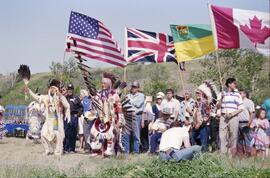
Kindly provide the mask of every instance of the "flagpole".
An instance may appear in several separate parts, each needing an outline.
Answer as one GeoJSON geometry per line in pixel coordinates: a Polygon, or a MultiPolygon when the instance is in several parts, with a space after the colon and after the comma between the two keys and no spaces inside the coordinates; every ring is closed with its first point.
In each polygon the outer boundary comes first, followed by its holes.
{"type": "Polygon", "coordinates": [[[64,52],[62,62],[62,72],[60,77],[61,81],[63,81],[64,67],[64,63],[66,55],[66,49],[64,49],[64,52]]]}
{"type": "Polygon", "coordinates": [[[184,90],[185,89],[184,84],[182,73],[181,69],[180,71],[180,65],[179,67],[180,63],[178,63],[178,68],[180,75],[180,83],[181,81],[182,90],[184,90]]]}
{"type": "Polygon", "coordinates": [[[215,52],[218,66],[219,77],[221,88],[222,92],[223,90],[223,81],[221,73],[221,67],[218,53],[218,48],[215,52]]]}
{"type": "MultiPolygon", "coordinates": [[[[219,78],[220,82],[219,80],[221,87],[222,92],[223,90],[223,85],[221,72],[220,59],[219,61],[218,49],[216,49],[215,52],[216,57],[218,66],[219,78]]],[[[215,32],[215,28],[213,26],[213,19],[211,19],[210,3],[208,1],[207,3],[208,13],[209,13],[211,25],[212,26],[212,30],[213,34],[215,32]]],[[[214,42],[217,47],[216,41],[214,41],[214,42]]],[[[215,37],[215,35],[212,36],[214,36],[214,40],[216,40],[215,37]]]]}
{"type": "MultiPolygon", "coordinates": [[[[124,82],[127,82],[127,66],[128,66],[127,64],[124,68],[124,80],[123,78],[124,82]]],[[[124,95],[128,94],[127,93],[127,89],[125,87],[124,91],[124,95]]]]}
{"type": "Polygon", "coordinates": [[[127,75],[126,77],[127,73],[126,74],[127,70],[127,66],[125,66],[124,69],[124,78],[123,79],[125,83],[127,79],[127,77],[126,79],[127,75]]]}

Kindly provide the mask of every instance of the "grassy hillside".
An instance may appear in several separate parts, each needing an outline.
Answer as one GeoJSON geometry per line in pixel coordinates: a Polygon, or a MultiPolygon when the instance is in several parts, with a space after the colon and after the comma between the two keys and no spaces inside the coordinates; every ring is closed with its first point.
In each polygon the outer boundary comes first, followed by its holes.
{"type": "MultiPolygon", "coordinates": [[[[31,101],[31,99],[25,100],[24,89],[24,85],[23,81],[20,81],[15,84],[13,88],[11,88],[8,92],[2,91],[6,93],[3,96],[2,94],[1,103],[2,105],[6,105],[10,104],[19,105],[29,104],[31,101]]],[[[44,93],[46,90],[46,86],[49,79],[50,77],[51,79],[52,75],[51,73],[39,73],[31,76],[31,83],[30,81],[29,86],[34,92],[38,87],[40,93],[44,93]]]]}
{"type": "MultiPolygon", "coordinates": [[[[203,69],[203,68],[199,60],[194,60],[186,63],[186,71],[181,71],[184,86],[182,86],[182,82],[180,76],[180,72],[178,66],[174,63],[152,64],[142,64],[138,63],[129,65],[126,70],[127,75],[126,78],[128,84],[137,79],[141,84],[141,88],[146,95],[150,94],[155,95],[155,93],[149,91],[149,87],[151,89],[152,85],[148,85],[154,80],[157,80],[163,83],[163,88],[173,88],[176,90],[176,94],[180,94],[184,90],[188,89],[193,91],[196,86],[196,84],[190,82],[191,74],[193,74],[195,71],[200,73],[203,69]]],[[[1,91],[1,88],[3,88],[3,79],[0,75],[0,95],[2,95],[2,99],[0,99],[0,105],[15,104],[28,104],[31,102],[31,98],[25,101],[24,97],[23,88],[23,81],[18,82],[10,89],[6,91],[1,91]]],[[[55,77],[52,73],[39,73],[33,75],[29,84],[29,86],[34,92],[37,87],[40,93],[46,93],[47,86],[46,86],[49,79],[55,77]]],[[[92,69],[93,78],[94,82],[98,89],[100,88],[100,82],[102,74],[104,71],[113,73],[121,79],[124,80],[124,68],[113,67],[115,68],[96,69],[92,69]]],[[[78,95],[80,88],[85,88],[82,77],[80,75],[79,77],[70,79],[75,86],[75,91],[78,95]]],[[[256,92],[260,94],[260,97],[257,103],[261,103],[266,97],[270,97],[269,93],[270,85],[266,88],[257,89],[256,92]]],[[[269,72],[270,63],[267,61],[263,68],[263,72],[269,72]]],[[[207,75],[201,79],[204,80],[208,80],[207,75]]]]}
{"type": "MultiPolygon", "coordinates": [[[[153,64],[145,65],[141,64],[135,65],[131,65],[127,67],[127,80],[128,84],[135,80],[140,80],[142,91],[146,83],[150,82],[152,77],[157,73],[156,68],[162,66],[165,70],[169,78],[166,78],[166,82],[175,83],[178,94],[182,89],[182,85],[180,79],[180,75],[179,70],[177,65],[173,63],[167,64],[153,64]]],[[[22,105],[29,104],[31,101],[31,97],[26,100],[23,92],[24,84],[22,81],[18,81],[9,91],[1,91],[0,94],[2,97],[0,101],[1,105],[9,105],[7,104],[22,105]]],[[[29,86],[34,92],[39,87],[39,93],[46,93],[47,85],[48,80],[54,77],[52,73],[48,72],[49,73],[42,73],[32,74],[29,86]]],[[[100,85],[100,82],[103,71],[111,72],[118,76],[119,78],[124,79],[124,69],[120,68],[108,68],[104,69],[91,69],[94,76],[94,82],[99,89],[100,85]]],[[[189,82],[190,71],[196,69],[199,65],[197,61],[189,62],[186,67],[187,71],[182,72],[185,88],[191,88],[195,87],[189,82]]],[[[81,88],[85,88],[82,78],[80,77],[72,79],[72,83],[75,85],[75,89],[77,93],[81,88]]]]}

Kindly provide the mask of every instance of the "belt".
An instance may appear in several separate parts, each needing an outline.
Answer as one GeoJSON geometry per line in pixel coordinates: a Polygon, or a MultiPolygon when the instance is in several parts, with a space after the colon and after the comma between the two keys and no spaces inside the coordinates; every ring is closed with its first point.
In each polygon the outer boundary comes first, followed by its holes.
{"type": "Polygon", "coordinates": [[[239,121],[239,123],[248,123],[250,121],[239,121]]]}
{"type": "Polygon", "coordinates": [[[172,156],[175,152],[171,147],[170,149],[169,149],[166,151],[161,151],[161,152],[166,154],[170,156],[171,158],[172,156]]]}
{"type": "Polygon", "coordinates": [[[71,114],[71,117],[78,117],[78,114],[71,114]]]}

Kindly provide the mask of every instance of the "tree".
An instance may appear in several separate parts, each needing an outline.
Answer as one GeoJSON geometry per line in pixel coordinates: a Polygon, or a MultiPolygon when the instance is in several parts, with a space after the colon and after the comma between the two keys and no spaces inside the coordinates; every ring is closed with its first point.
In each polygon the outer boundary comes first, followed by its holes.
{"type": "Polygon", "coordinates": [[[0,90],[2,95],[3,95],[8,92],[11,88],[13,88],[17,81],[18,77],[18,76],[17,72],[11,72],[6,75],[1,74],[0,77],[0,90]]]}
{"type": "Polygon", "coordinates": [[[148,71],[146,75],[148,76],[148,80],[145,81],[143,88],[145,94],[151,96],[155,96],[156,94],[157,93],[161,91],[161,92],[165,92],[166,89],[171,88],[175,90],[176,92],[177,88],[177,85],[169,80],[168,80],[170,76],[169,77],[169,72],[166,66],[158,64],[155,64],[155,67],[148,71]]]}
{"type": "Polygon", "coordinates": [[[66,83],[71,82],[73,78],[74,79],[79,77],[80,71],[77,65],[76,60],[77,59],[71,58],[70,58],[62,64],[59,62],[52,62],[50,68],[51,72],[55,75],[56,78],[65,82],[66,83]]]}
{"type": "MultiPolygon", "coordinates": [[[[260,103],[267,95],[267,89],[269,92],[269,84],[270,80],[269,75],[269,68],[267,73],[267,68],[264,68],[267,58],[261,55],[250,50],[238,49],[240,50],[221,50],[218,52],[220,63],[221,73],[223,86],[226,79],[230,77],[233,77],[237,79],[238,87],[240,89],[244,89],[250,91],[252,98],[255,102],[260,103]]],[[[202,71],[192,71],[190,81],[198,85],[202,83],[204,80],[211,79],[216,82],[216,83],[221,89],[219,77],[219,73],[216,56],[213,54],[209,54],[204,60],[200,60],[200,64],[202,65],[203,69],[202,71]]]]}

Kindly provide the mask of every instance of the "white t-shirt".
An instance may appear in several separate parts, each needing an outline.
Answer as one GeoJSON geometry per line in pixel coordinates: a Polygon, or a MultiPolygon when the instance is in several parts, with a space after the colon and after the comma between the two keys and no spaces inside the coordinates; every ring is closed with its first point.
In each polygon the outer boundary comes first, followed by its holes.
{"type": "Polygon", "coordinates": [[[166,151],[171,148],[178,149],[180,149],[182,145],[184,140],[189,140],[189,137],[188,128],[184,127],[174,127],[165,131],[162,135],[159,148],[160,151],[166,151]]]}
{"type": "Polygon", "coordinates": [[[162,111],[164,109],[168,111],[170,111],[170,113],[172,113],[171,117],[177,117],[178,117],[178,116],[180,109],[180,102],[176,99],[173,98],[169,101],[166,99],[163,100],[160,106],[160,110],[162,111]],[[177,116],[176,115],[177,113],[177,116]]]}

